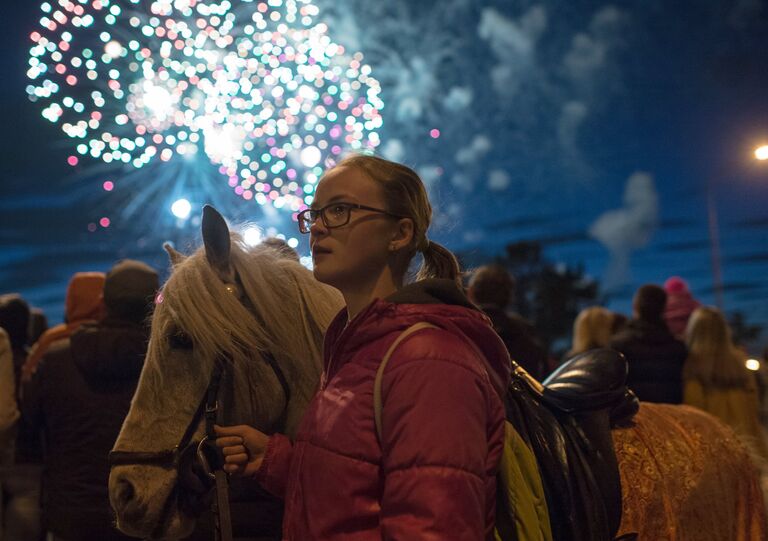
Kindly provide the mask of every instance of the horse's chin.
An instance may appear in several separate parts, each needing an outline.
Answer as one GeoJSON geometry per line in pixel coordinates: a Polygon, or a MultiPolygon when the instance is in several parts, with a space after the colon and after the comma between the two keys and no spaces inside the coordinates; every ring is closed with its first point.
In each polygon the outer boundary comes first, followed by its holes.
{"type": "Polygon", "coordinates": [[[129,536],[153,539],[180,539],[191,535],[195,525],[195,519],[181,512],[179,508],[176,484],[177,478],[176,473],[151,467],[131,466],[119,466],[112,469],[109,480],[109,491],[110,501],[116,517],[116,525],[119,530],[129,536]],[[167,504],[169,509],[164,511],[167,504]],[[165,517],[160,516],[165,512],[165,517]]]}
{"type": "Polygon", "coordinates": [[[119,530],[125,534],[134,537],[145,539],[160,539],[175,540],[185,538],[192,534],[195,524],[195,520],[179,512],[174,506],[166,522],[162,527],[158,528],[157,523],[151,520],[143,521],[139,521],[129,524],[123,522],[118,516],[116,525],[119,530]]]}

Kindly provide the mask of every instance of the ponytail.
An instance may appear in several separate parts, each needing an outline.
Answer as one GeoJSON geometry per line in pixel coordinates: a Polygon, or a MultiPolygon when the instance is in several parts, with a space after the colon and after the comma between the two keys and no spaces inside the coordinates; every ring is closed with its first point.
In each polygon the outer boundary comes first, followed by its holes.
{"type": "Polygon", "coordinates": [[[435,278],[450,279],[454,281],[461,290],[463,287],[459,263],[454,254],[449,250],[443,246],[433,241],[427,241],[426,248],[422,251],[423,255],[423,262],[416,276],[416,280],[421,280],[429,278],[435,278]]]}

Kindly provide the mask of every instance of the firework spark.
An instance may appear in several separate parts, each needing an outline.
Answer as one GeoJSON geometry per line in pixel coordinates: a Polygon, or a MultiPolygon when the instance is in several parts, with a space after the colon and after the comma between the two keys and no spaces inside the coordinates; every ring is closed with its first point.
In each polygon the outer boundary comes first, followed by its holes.
{"type": "Polygon", "coordinates": [[[168,162],[175,156],[190,157],[205,154],[241,198],[296,212],[310,204],[322,166],[347,150],[370,151],[380,144],[377,131],[382,125],[380,87],[360,53],[350,55],[329,37],[327,25],[315,21],[319,10],[308,0],[229,1],[159,0],[148,4],[139,0],[61,0],[42,3],[41,29],[32,33],[28,75],[31,82],[27,88],[30,99],[41,104],[43,117],[61,126],[62,131],[77,142],[70,164],[87,157],[140,169],[153,161],[168,162]]]}

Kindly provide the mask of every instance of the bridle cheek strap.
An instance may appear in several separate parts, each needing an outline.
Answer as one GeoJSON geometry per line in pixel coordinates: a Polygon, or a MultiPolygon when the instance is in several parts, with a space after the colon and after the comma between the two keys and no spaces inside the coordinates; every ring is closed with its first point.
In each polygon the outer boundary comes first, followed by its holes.
{"type": "Polygon", "coordinates": [[[197,447],[197,455],[206,471],[215,481],[216,496],[212,508],[215,530],[215,538],[219,541],[232,541],[233,537],[229,499],[229,493],[228,478],[223,470],[224,458],[220,451],[216,448],[214,443],[216,438],[214,427],[218,410],[218,393],[223,371],[224,360],[219,357],[215,365],[206,395],[205,418],[205,426],[206,436],[197,447]],[[206,440],[209,447],[214,446],[217,463],[212,468],[208,463],[207,456],[203,450],[206,440]],[[209,473],[213,468],[213,474],[209,473]]]}
{"type": "MultiPolygon", "coordinates": [[[[109,467],[128,465],[151,465],[179,471],[182,455],[190,443],[197,429],[200,420],[204,415],[206,435],[197,446],[197,453],[204,471],[215,480],[217,496],[213,509],[216,528],[216,539],[220,541],[232,541],[232,535],[228,496],[228,481],[221,467],[224,462],[214,443],[216,437],[214,427],[218,410],[218,395],[225,364],[230,358],[220,354],[216,360],[208,387],[181,439],[173,449],[154,452],[112,450],[108,456],[109,467]],[[212,454],[216,459],[213,468],[209,465],[212,454]],[[209,453],[204,452],[204,447],[208,447],[209,453]]],[[[162,529],[171,510],[173,500],[172,493],[166,500],[160,514],[153,538],[162,537],[162,529]]]]}

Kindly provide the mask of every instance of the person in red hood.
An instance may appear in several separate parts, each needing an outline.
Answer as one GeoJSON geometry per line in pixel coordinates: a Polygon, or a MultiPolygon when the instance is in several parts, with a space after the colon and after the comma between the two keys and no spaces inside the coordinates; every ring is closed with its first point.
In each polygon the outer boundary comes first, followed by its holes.
{"type": "Polygon", "coordinates": [[[330,540],[360,541],[387,540],[492,540],[496,500],[496,475],[503,447],[504,411],[497,389],[506,389],[512,367],[505,347],[485,315],[467,300],[461,288],[458,263],[451,252],[426,237],[432,211],[422,180],[409,168],[377,157],[355,155],[326,172],[318,186],[312,208],[298,215],[300,231],[309,233],[316,279],[341,291],[347,304],[328,329],[324,346],[324,371],[319,391],[309,405],[293,442],[281,434],[267,436],[247,426],[218,427],[217,445],[224,451],[226,472],[256,478],[268,491],[285,498],[283,539],[291,541],[330,540]],[[396,348],[383,374],[381,442],[377,436],[374,419],[373,390],[376,371],[387,350],[402,332],[417,322],[428,322],[438,327],[418,330],[396,348]],[[425,257],[415,283],[404,285],[409,264],[418,251],[425,257]]]}
{"type": "Polygon", "coordinates": [[[669,329],[676,338],[680,340],[685,340],[685,333],[688,321],[692,314],[702,304],[695,299],[689,289],[687,282],[678,276],[673,276],[666,280],[664,284],[664,289],[667,294],[667,301],[664,313],[664,319],[669,329]]]}
{"type": "Polygon", "coordinates": [[[44,354],[55,341],[67,338],[83,324],[87,322],[91,323],[99,321],[104,317],[103,291],[106,275],[102,272],[79,272],[74,274],[69,283],[66,294],[65,309],[65,322],[49,329],[43,333],[35,344],[22,368],[21,380],[26,383],[31,380],[44,354]]]}

